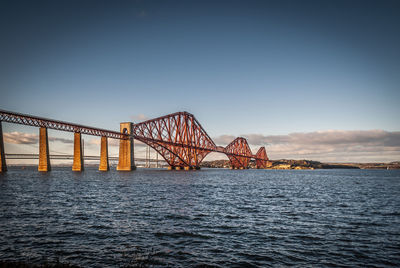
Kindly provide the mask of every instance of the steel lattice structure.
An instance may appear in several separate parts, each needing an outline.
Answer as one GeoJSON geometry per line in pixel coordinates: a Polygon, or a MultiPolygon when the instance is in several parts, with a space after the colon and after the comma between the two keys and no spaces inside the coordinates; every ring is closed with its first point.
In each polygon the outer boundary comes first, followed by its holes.
{"type": "Polygon", "coordinates": [[[267,155],[265,147],[260,147],[256,154],[256,167],[259,168],[266,168],[267,164],[267,162],[269,159],[267,155]]]}
{"type": "Polygon", "coordinates": [[[120,139],[124,139],[128,138],[128,136],[119,132],[112,131],[108,130],[85,126],[72,123],[66,122],[34,116],[2,110],[0,110],[0,121],[38,127],[43,127],[62,131],[73,132],[77,132],[83,134],[98,136],[104,136],[109,138],[120,139]]]}
{"type": "Polygon", "coordinates": [[[248,165],[250,161],[250,159],[254,157],[248,144],[246,139],[242,137],[238,137],[227,146],[225,148],[225,152],[227,155],[230,161],[232,168],[248,168],[248,165]]]}
{"type": "Polygon", "coordinates": [[[195,168],[199,167],[200,163],[209,152],[215,151],[216,145],[192,114],[185,112],[176,113],[150,120],[137,124],[133,125],[133,135],[139,140],[147,144],[157,151],[172,167],[184,167],[195,168]]]}
{"type": "Polygon", "coordinates": [[[171,167],[192,168],[198,168],[201,162],[209,152],[215,152],[225,153],[228,157],[233,168],[247,168],[251,158],[255,159],[258,168],[265,168],[268,157],[264,147],[260,148],[255,156],[253,155],[248,144],[246,139],[241,137],[237,138],[224,148],[216,145],[193,115],[186,112],[178,112],[139,123],[132,126],[132,134],[130,135],[123,133],[50,119],[24,114],[0,110],[0,121],[58,130],[111,138],[118,139],[127,139],[130,137],[147,144],[159,153],[171,167]]]}

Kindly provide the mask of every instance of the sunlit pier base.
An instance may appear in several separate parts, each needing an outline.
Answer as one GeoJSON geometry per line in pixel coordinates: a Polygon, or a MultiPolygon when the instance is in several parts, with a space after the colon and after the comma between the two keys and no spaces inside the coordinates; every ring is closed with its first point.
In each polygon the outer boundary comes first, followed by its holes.
{"type": "Polygon", "coordinates": [[[51,170],[49,152],[48,134],[47,130],[48,129],[44,127],[40,127],[39,132],[39,160],[38,171],[46,172],[51,170]]]}
{"type": "Polygon", "coordinates": [[[103,136],[101,138],[100,158],[99,172],[100,171],[109,171],[109,167],[108,150],[108,142],[107,137],[103,136]]]}
{"type": "Polygon", "coordinates": [[[81,133],[77,132],[76,132],[74,134],[74,157],[73,162],[72,171],[83,171],[84,169],[83,155],[83,151],[81,133]]]}

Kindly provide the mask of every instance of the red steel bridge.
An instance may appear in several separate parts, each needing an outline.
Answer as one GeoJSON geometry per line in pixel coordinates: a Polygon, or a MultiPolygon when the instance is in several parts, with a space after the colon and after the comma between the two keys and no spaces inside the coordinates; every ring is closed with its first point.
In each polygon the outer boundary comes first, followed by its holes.
{"type": "MultiPolygon", "coordinates": [[[[261,147],[256,154],[253,154],[246,139],[242,137],[238,137],[225,147],[217,146],[194,116],[187,112],[179,112],[148,120],[137,124],[131,123],[121,123],[121,132],[91,127],[68,122],[61,121],[8,111],[0,110],[0,144],[2,152],[1,158],[2,162],[5,158],[1,127],[1,122],[5,122],[33,126],[41,128],[40,135],[40,139],[45,139],[39,142],[39,147],[40,153],[47,151],[48,157],[48,150],[47,129],[53,129],[75,133],[74,146],[74,155],[78,158],[82,158],[80,135],[82,134],[98,136],[102,137],[102,148],[104,140],[105,148],[101,150],[101,155],[107,158],[107,169],[108,171],[107,138],[120,139],[120,150],[119,159],[121,167],[126,163],[134,167],[134,164],[129,162],[129,158],[133,159],[133,140],[136,139],[150,146],[162,156],[169,165],[171,169],[198,169],[203,159],[211,152],[218,152],[226,154],[229,159],[233,169],[244,169],[248,168],[251,158],[255,160],[257,168],[265,168],[269,159],[266,152],[265,147],[261,147]]],[[[122,168],[119,170],[131,170],[122,168]]]]}

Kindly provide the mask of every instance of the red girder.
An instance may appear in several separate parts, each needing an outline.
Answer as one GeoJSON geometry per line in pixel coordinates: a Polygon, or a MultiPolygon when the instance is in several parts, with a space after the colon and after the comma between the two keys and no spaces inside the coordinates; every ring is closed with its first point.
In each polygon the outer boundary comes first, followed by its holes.
{"type": "Polygon", "coordinates": [[[197,168],[206,155],[211,151],[215,151],[216,145],[192,114],[185,112],[176,113],[157,118],[133,125],[133,136],[137,139],[147,144],[157,151],[167,162],[172,167],[180,167],[197,168]]]}
{"type": "Polygon", "coordinates": [[[256,167],[260,169],[261,168],[266,168],[267,164],[267,162],[269,159],[267,155],[265,147],[260,147],[256,154],[256,167]]]}
{"type": "Polygon", "coordinates": [[[247,168],[251,158],[253,157],[252,153],[246,139],[241,137],[238,137],[227,146],[225,148],[225,152],[227,155],[230,161],[232,168],[247,168]]]}

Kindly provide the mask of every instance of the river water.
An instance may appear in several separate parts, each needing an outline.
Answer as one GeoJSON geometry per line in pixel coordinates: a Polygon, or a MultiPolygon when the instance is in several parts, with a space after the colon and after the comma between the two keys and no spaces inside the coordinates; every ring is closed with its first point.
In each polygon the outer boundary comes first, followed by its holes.
{"type": "Polygon", "coordinates": [[[0,260],[21,261],[32,263],[55,260],[85,267],[119,267],[139,262],[156,267],[256,267],[282,266],[321,267],[400,267],[400,170],[238,170],[204,169],[197,171],[173,171],[150,169],[142,169],[132,172],[100,172],[93,168],[87,168],[83,173],[74,173],[69,168],[55,168],[49,173],[39,173],[33,168],[24,169],[12,168],[5,174],[0,174],[0,260]]]}

